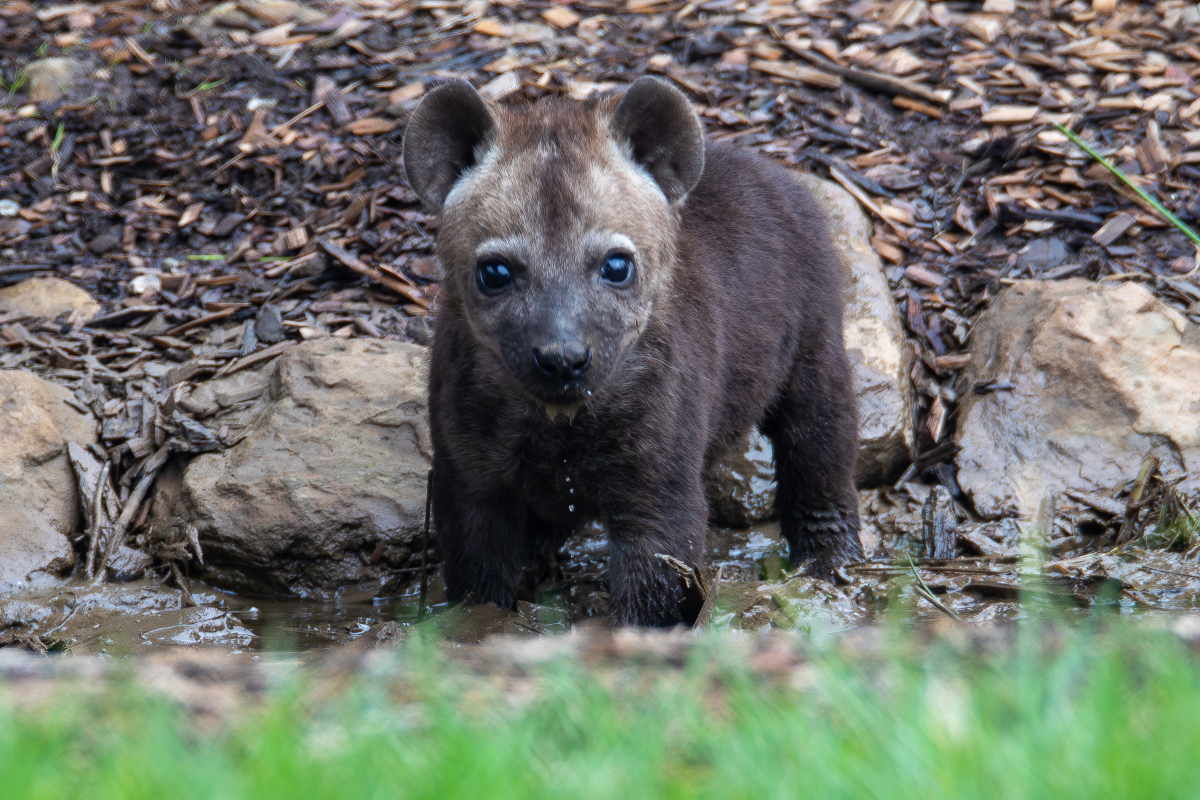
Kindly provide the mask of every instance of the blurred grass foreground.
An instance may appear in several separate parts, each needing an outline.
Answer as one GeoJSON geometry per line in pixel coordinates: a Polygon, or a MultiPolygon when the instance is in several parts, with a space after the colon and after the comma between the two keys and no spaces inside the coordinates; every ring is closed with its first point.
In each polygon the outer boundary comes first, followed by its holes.
{"type": "MultiPolygon", "coordinates": [[[[279,663],[261,687],[235,691],[202,711],[187,691],[171,693],[169,671],[150,679],[128,666],[84,679],[31,683],[8,678],[0,688],[0,797],[13,798],[163,799],[376,798],[884,798],[1167,798],[1200,796],[1200,657],[1184,635],[1119,624],[1092,631],[1031,625],[983,634],[959,628],[938,636],[884,629],[867,636],[829,637],[825,644],[777,635],[747,646],[747,637],[658,635],[617,658],[621,633],[596,641],[529,658],[520,655],[531,645],[511,642],[468,655],[413,641],[389,650],[364,651],[321,669],[279,663]]],[[[202,667],[183,670],[204,684],[202,667]]]]}

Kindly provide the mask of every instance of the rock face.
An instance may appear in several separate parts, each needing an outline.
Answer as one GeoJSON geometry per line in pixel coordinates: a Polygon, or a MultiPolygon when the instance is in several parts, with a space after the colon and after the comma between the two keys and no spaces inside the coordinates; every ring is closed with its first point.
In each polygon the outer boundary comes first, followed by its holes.
{"type": "Polygon", "coordinates": [[[993,518],[1011,511],[1031,516],[1047,493],[1066,489],[1098,493],[1116,488],[1133,478],[1146,454],[1157,454],[1167,478],[1184,477],[1183,490],[1200,488],[1200,329],[1137,284],[1098,284],[1080,278],[1061,282],[1020,281],[1006,289],[980,319],[973,333],[971,362],[965,371],[956,442],[963,448],[957,457],[959,482],[981,515],[993,518]]]}
{"type": "Polygon", "coordinates": [[[53,318],[66,311],[78,311],[77,319],[89,320],[100,311],[100,307],[87,292],[66,281],[56,278],[31,278],[8,288],[0,289],[0,311],[9,311],[53,318]]]}
{"type": "Polygon", "coordinates": [[[68,442],[84,444],[96,442],[96,425],[91,416],[78,412],[64,401],[72,396],[68,390],[26,371],[0,371],[0,510],[0,589],[19,587],[34,573],[58,573],[70,569],[75,558],[67,535],[78,531],[81,521],[76,484],[66,451],[68,442]]]}
{"type": "MultiPolygon", "coordinates": [[[[870,246],[870,224],[853,197],[841,187],[811,175],[797,176],[825,209],[831,231],[847,275],[847,302],[844,332],[846,347],[854,369],[854,383],[860,418],[860,449],[856,475],[860,486],[875,486],[894,478],[909,461],[913,440],[913,398],[904,346],[904,332],[879,259],[870,246]]],[[[756,431],[709,476],[708,493],[714,523],[742,528],[769,518],[773,512],[774,490],[770,443],[756,431]]]]}
{"type": "Polygon", "coordinates": [[[203,455],[161,480],[151,513],[155,524],[170,525],[179,517],[198,528],[208,579],[219,585],[261,592],[287,591],[304,596],[325,594],[346,586],[373,592],[420,551],[431,448],[427,421],[424,349],[410,344],[359,339],[345,341],[330,338],[307,342],[282,355],[267,370],[267,390],[252,413],[248,436],[227,452],[203,455]]]}
{"type": "Polygon", "coordinates": [[[841,187],[811,175],[797,175],[799,179],[820,203],[827,214],[829,228],[847,274],[847,289],[844,333],[845,345],[854,369],[854,384],[860,419],[860,448],[857,476],[859,485],[876,485],[896,476],[908,463],[913,445],[913,398],[904,346],[905,336],[880,259],[870,245],[871,226],[856,200],[841,187]]]}

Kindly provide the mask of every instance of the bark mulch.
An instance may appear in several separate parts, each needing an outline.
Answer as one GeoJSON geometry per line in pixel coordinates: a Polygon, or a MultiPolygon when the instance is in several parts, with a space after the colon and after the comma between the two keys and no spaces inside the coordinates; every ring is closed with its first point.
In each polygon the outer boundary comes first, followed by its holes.
{"type": "MultiPolygon", "coordinates": [[[[105,307],[93,321],[0,316],[0,368],[26,367],[75,388],[77,399],[104,420],[103,444],[92,455],[109,463],[125,504],[167,451],[204,452],[237,442],[240,430],[176,405],[195,381],[263,365],[294,341],[323,336],[429,340],[425,317],[439,289],[433,226],[402,179],[400,142],[407,117],[421,96],[440,81],[465,77],[492,98],[521,103],[557,93],[582,98],[651,73],[672,81],[694,100],[711,134],[841,182],[867,208],[908,333],[919,406],[918,468],[952,486],[954,408],[972,319],[1006,282],[1019,278],[1137,280],[1200,324],[1196,252],[1187,238],[1066,139],[1053,123],[1069,126],[1186,222],[1200,219],[1200,44],[1200,15],[1195,4],[1065,0],[961,2],[736,2],[360,0],[345,2],[134,0],[89,4],[0,0],[0,286],[38,275],[58,275],[89,290],[105,307]]],[[[142,515],[126,510],[130,533],[142,515]]]]}

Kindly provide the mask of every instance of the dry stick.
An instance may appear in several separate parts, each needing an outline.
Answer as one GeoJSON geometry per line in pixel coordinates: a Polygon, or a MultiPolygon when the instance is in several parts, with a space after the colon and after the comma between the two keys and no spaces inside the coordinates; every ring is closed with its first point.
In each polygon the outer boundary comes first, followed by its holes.
{"type": "Polygon", "coordinates": [[[429,299],[415,288],[407,285],[374,267],[369,265],[328,237],[322,237],[317,240],[319,246],[345,266],[368,277],[423,308],[429,308],[430,303],[429,299]]]}
{"type": "Polygon", "coordinates": [[[290,119],[270,130],[269,135],[276,136],[280,133],[288,129],[297,122],[314,113],[325,105],[324,100],[320,100],[307,108],[290,119]]]}
{"type": "Polygon", "coordinates": [[[897,223],[885,215],[879,207],[855,184],[835,167],[829,166],[830,174],[865,207],[891,227],[904,242],[911,244],[909,233],[897,223]]]}
{"type": "Polygon", "coordinates": [[[845,78],[866,88],[891,94],[905,94],[922,99],[934,104],[945,105],[947,101],[928,88],[909,80],[898,78],[870,70],[850,68],[838,65],[818,55],[810,50],[796,46],[785,40],[781,42],[797,55],[823,70],[845,78]]]}
{"type": "Polygon", "coordinates": [[[82,509],[84,514],[85,528],[85,533],[93,527],[93,520],[94,493],[89,491],[86,473],[84,465],[71,454],[69,458],[75,476],[79,494],[82,500],[82,509]]]}
{"type": "Polygon", "coordinates": [[[1133,489],[1126,507],[1124,518],[1118,534],[1117,543],[1120,546],[1128,545],[1133,539],[1137,521],[1142,509],[1142,504],[1147,485],[1159,468],[1159,459],[1153,455],[1147,455],[1141,465],[1133,489]]]}
{"type": "Polygon", "coordinates": [[[709,586],[707,595],[700,611],[693,625],[693,629],[699,629],[703,627],[708,623],[715,608],[720,588],[723,572],[723,565],[720,565],[712,582],[709,586]]]}
{"type": "Polygon", "coordinates": [[[918,574],[915,564],[910,557],[909,562],[910,568],[914,577],[919,584],[916,588],[917,593],[923,597],[940,611],[957,621],[965,624],[961,617],[953,611],[934,595],[918,574]]]}
{"type": "Polygon", "coordinates": [[[104,488],[107,482],[112,462],[106,461],[102,467],[92,501],[91,523],[88,530],[89,546],[87,560],[87,574],[89,579],[94,578],[95,574],[95,562],[99,547],[99,538],[103,517],[103,500],[104,488]]]}
{"type": "Polygon", "coordinates": [[[183,596],[182,601],[183,607],[197,607],[198,605],[194,599],[178,565],[175,561],[170,561],[169,565],[177,585],[180,589],[183,596]]]}
{"type": "Polygon", "coordinates": [[[429,469],[427,479],[427,492],[425,508],[425,516],[422,543],[422,548],[420,572],[420,586],[418,616],[418,623],[423,618],[427,594],[427,556],[431,511],[431,499],[434,471],[429,469]]]}
{"type": "Polygon", "coordinates": [[[124,543],[125,535],[140,508],[154,481],[158,472],[165,463],[169,455],[169,447],[165,444],[145,462],[143,475],[131,493],[112,531],[95,573],[92,577],[95,583],[103,580],[105,566],[118,545],[124,543]]]}

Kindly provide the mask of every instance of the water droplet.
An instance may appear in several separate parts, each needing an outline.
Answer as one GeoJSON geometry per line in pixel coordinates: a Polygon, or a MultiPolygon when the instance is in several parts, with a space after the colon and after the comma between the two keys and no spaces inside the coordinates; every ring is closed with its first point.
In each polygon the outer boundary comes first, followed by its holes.
{"type": "Polygon", "coordinates": [[[576,505],[573,504],[569,505],[569,510],[570,512],[574,512],[575,510],[575,506],[576,505]]]}
{"type": "Polygon", "coordinates": [[[569,483],[571,479],[569,476],[565,478],[565,480],[568,484],[569,483]]]}

